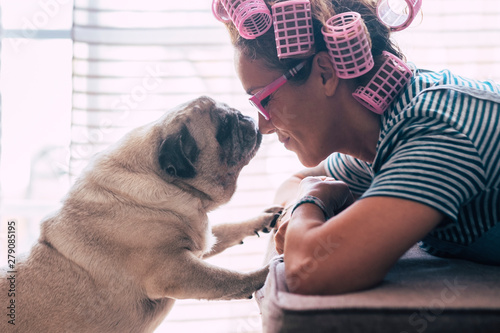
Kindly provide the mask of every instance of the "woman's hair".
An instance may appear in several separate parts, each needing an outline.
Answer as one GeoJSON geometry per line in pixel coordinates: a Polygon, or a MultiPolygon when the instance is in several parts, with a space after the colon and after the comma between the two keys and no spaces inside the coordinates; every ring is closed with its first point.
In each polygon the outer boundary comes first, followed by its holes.
{"type": "MultiPolygon", "coordinates": [[[[382,52],[386,51],[391,53],[404,60],[404,56],[399,49],[393,42],[390,37],[390,29],[378,20],[376,9],[376,0],[310,0],[313,24],[314,38],[315,41],[314,54],[322,51],[328,51],[322,35],[322,29],[328,19],[337,14],[353,11],[358,13],[362,16],[368,31],[371,40],[372,52],[375,62],[375,69],[379,66],[382,61],[382,52]]],[[[269,69],[284,72],[299,63],[302,59],[294,58],[278,59],[273,25],[265,34],[253,39],[246,39],[241,37],[237,29],[231,21],[226,23],[233,46],[244,55],[252,59],[258,59],[263,60],[269,69]]],[[[310,72],[310,62],[306,67],[307,70],[302,70],[293,79],[299,82],[307,79],[310,72]]],[[[264,0],[270,11],[272,5],[283,0],[264,0]]],[[[309,53],[302,58],[306,58],[312,56],[309,53]]],[[[366,78],[361,77],[360,80],[365,81],[366,78]]]]}

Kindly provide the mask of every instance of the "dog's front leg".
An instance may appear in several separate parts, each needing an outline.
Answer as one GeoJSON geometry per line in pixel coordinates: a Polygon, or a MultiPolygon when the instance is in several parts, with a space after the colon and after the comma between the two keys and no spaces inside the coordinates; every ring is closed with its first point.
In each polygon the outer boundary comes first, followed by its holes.
{"type": "Polygon", "coordinates": [[[258,234],[259,231],[269,233],[274,226],[278,217],[279,217],[283,207],[277,206],[273,206],[263,212],[259,215],[251,219],[238,223],[219,224],[212,227],[212,232],[216,238],[216,242],[209,252],[205,253],[202,257],[207,258],[221,252],[230,247],[238,244],[242,244],[244,238],[258,234]]]}
{"type": "Polygon", "coordinates": [[[268,274],[268,266],[264,267],[258,270],[246,273],[233,271],[223,268],[215,266],[204,261],[188,250],[184,250],[168,262],[168,266],[159,265],[146,281],[146,290],[149,298],[156,299],[166,297],[178,299],[218,299],[222,300],[250,298],[254,292],[262,287],[268,274]],[[168,269],[168,271],[161,271],[164,269],[168,269]]]}

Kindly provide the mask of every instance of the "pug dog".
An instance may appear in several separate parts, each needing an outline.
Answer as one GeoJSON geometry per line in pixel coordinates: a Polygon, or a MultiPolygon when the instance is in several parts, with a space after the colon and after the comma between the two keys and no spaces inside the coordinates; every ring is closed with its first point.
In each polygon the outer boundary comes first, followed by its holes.
{"type": "MultiPolygon", "coordinates": [[[[4,314],[0,324],[0,332],[135,332],[152,332],[168,314],[176,299],[198,299],[223,300],[248,298],[263,285],[268,272],[267,266],[251,272],[238,272],[212,265],[202,259],[216,254],[258,232],[269,231],[282,208],[271,207],[258,216],[240,223],[210,225],[207,216],[208,212],[229,201],[235,191],[237,178],[241,170],[254,156],[261,142],[261,136],[252,119],[225,105],[204,96],[167,113],[157,121],[133,130],[120,141],[96,157],[83,172],[69,192],[60,210],[42,222],[40,239],[27,258],[16,263],[15,325],[9,324],[4,314]]],[[[5,269],[1,277],[1,304],[7,306],[8,275],[5,269]]]]}

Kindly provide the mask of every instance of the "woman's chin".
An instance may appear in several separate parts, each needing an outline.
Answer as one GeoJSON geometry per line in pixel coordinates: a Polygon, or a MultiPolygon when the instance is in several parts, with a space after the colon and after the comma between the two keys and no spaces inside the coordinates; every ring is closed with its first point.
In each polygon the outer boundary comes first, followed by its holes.
{"type": "Polygon", "coordinates": [[[286,149],[296,154],[299,160],[302,165],[308,168],[317,166],[319,164],[324,160],[320,158],[317,158],[317,156],[313,156],[310,152],[310,151],[305,152],[301,149],[298,148],[290,138],[284,140],[280,139],[280,140],[286,149]]]}
{"type": "Polygon", "coordinates": [[[321,159],[317,159],[313,158],[310,156],[303,156],[305,155],[297,152],[295,152],[301,164],[305,167],[310,168],[315,167],[320,164],[323,160],[321,159]]]}

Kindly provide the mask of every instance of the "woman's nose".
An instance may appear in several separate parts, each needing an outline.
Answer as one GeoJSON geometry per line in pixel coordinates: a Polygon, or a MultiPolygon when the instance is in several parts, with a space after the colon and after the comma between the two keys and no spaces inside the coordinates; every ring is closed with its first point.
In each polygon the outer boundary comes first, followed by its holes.
{"type": "Polygon", "coordinates": [[[265,135],[266,134],[271,134],[275,132],[275,129],[273,124],[271,120],[266,120],[263,115],[259,113],[258,116],[258,127],[260,132],[265,135]]]}

